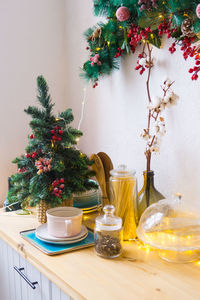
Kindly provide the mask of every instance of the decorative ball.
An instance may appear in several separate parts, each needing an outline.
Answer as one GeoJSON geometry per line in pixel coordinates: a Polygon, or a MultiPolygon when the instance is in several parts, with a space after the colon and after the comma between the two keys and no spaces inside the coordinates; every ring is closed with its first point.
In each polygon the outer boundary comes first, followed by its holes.
{"type": "Polygon", "coordinates": [[[199,3],[196,8],[196,14],[199,19],[200,19],[200,3],[199,3]]]}
{"type": "Polygon", "coordinates": [[[128,8],[124,6],[120,7],[119,7],[116,12],[116,16],[119,21],[122,22],[128,20],[130,17],[130,12],[128,8]]]}

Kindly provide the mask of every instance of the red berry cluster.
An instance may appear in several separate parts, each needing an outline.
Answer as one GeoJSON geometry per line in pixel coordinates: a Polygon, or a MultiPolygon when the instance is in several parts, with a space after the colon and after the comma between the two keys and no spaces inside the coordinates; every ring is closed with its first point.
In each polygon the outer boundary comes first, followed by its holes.
{"type": "Polygon", "coordinates": [[[124,51],[125,50],[122,50],[119,46],[118,51],[115,55],[114,58],[117,58],[121,56],[124,51]]]}
{"type": "Polygon", "coordinates": [[[62,139],[61,136],[63,135],[63,131],[60,126],[55,126],[54,129],[51,130],[52,138],[53,141],[56,142],[54,141],[59,141],[59,143],[62,139]]]}
{"type": "Polygon", "coordinates": [[[29,154],[27,152],[25,155],[26,158],[36,158],[38,154],[37,152],[33,152],[29,154]]]}
{"type": "Polygon", "coordinates": [[[62,179],[57,179],[53,181],[52,186],[53,186],[53,190],[52,193],[56,196],[60,198],[61,198],[61,195],[63,191],[65,185],[64,184],[64,178],[60,178],[62,179]]]}
{"type": "MultiPolygon", "coordinates": [[[[180,49],[183,51],[183,56],[186,61],[188,58],[189,57],[195,57],[195,65],[194,67],[189,69],[189,73],[193,74],[192,75],[191,79],[193,80],[197,80],[198,78],[198,74],[197,74],[200,70],[200,54],[196,53],[196,47],[194,46],[192,47],[191,45],[194,40],[194,37],[186,37],[182,40],[182,44],[180,49]]],[[[172,53],[176,50],[175,47],[175,43],[173,43],[169,49],[170,52],[172,53]],[[171,50],[175,49],[174,51],[171,50]]]]}
{"type": "Polygon", "coordinates": [[[27,171],[27,170],[24,166],[23,168],[19,168],[18,171],[19,173],[23,173],[27,171]]]}
{"type": "Polygon", "coordinates": [[[45,158],[40,157],[39,160],[38,159],[35,163],[35,167],[36,166],[38,170],[37,174],[39,175],[44,172],[47,172],[51,170],[51,165],[52,157],[51,159],[45,158]]]}
{"type": "Polygon", "coordinates": [[[193,73],[192,77],[190,78],[193,80],[197,80],[198,78],[198,74],[197,74],[200,70],[200,54],[196,54],[195,59],[195,63],[196,65],[192,68],[189,69],[189,73],[193,73]]]}
{"type": "Polygon", "coordinates": [[[189,56],[191,57],[194,57],[195,53],[195,49],[194,45],[193,47],[191,47],[191,43],[194,41],[194,37],[185,37],[182,41],[181,51],[183,51],[183,56],[186,61],[189,56]]]}
{"type": "MultiPolygon", "coordinates": [[[[136,65],[135,70],[140,70],[139,74],[140,73],[141,76],[144,72],[146,67],[147,69],[148,67],[146,64],[145,66],[140,64],[140,60],[138,60],[137,61],[137,67],[136,65]]],[[[138,58],[140,59],[144,58],[142,53],[138,55],[138,58]]]]}
{"type": "Polygon", "coordinates": [[[142,29],[134,24],[132,25],[131,26],[128,34],[128,38],[130,38],[130,42],[129,42],[132,52],[135,53],[136,48],[139,42],[143,39],[148,39],[148,34],[153,31],[151,31],[150,27],[143,29],[142,29]]]}
{"type": "Polygon", "coordinates": [[[176,50],[175,46],[177,45],[173,42],[171,46],[170,46],[168,50],[171,52],[172,55],[176,50]]]}
{"type": "Polygon", "coordinates": [[[158,32],[159,36],[162,36],[163,34],[167,34],[167,38],[170,38],[172,34],[172,33],[176,31],[176,30],[177,29],[172,27],[172,23],[171,19],[169,20],[164,19],[158,26],[158,32]]]}
{"type": "Polygon", "coordinates": [[[93,89],[94,88],[97,86],[98,86],[97,80],[93,85],[93,89]]]}

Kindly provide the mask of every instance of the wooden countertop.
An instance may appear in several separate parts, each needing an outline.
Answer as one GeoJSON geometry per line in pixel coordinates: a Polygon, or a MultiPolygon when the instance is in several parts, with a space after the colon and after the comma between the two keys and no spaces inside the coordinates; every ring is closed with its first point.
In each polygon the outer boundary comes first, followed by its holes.
{"type": "Polygon", "coordinates": [[[103,259],[95,255],[93,248],[84,249],[56,256],[47,256],[20,237],[19,231],[35,228],[38,224],[34,216],[20,216],[13,213],[4,213],[0,212],[0,237],[24,257],[41,272],[67,294],[74,299],[102,300],[151,300],[164,299],[173,300],[177,299],[186,300],[193,300],[200,299],[200,261],[188,264],[174,264],[166,262],[160,259],[156,250],[147,251],[139,248],[137,244],[133,242],[128,242],[124,244],[124,252],[121,258],[110,260],[103,259]],[[21,251],[17,245],[23,243],[25,251],[21,251]]]}

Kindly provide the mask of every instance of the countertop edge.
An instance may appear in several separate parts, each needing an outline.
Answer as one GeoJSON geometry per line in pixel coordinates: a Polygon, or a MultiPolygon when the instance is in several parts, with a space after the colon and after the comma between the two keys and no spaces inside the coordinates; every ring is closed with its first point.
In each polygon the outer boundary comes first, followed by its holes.
{"type": "MultiPolygon", "coordinates": [[[[41,261],[37,260],[37,258],[31,255],[27,250],[25,251],[18,246],[20,245],[16,243],[16,242],[3,232],[2,232],[0,228],[0,238],[3,240],[10,246],[18,253],[34,266],[34,267],[44,275],[58,287],[66,294],[73,299],[80,300],[87,300],[86,298],[79,293],[64,281],[52,272],[52,270],[49,270],[47,266],[43,265],[41,261]]],[[[20,237],[22,245],[27,243],[30,246],[35,247],[31,245],[26,241],[20,237]]]]}

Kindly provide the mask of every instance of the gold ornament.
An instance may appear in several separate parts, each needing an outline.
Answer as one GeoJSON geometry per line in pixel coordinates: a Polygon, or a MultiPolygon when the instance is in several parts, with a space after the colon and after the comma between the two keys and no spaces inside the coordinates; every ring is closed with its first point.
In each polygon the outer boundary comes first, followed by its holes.
{"type": "Polygon", "coordinates": [[[88,37],[88,41],[95,41],[96,39],[101,37],[102,31],[101,27],[97,28],[95,30],[92,34],[92,35],[88,37]]]}

